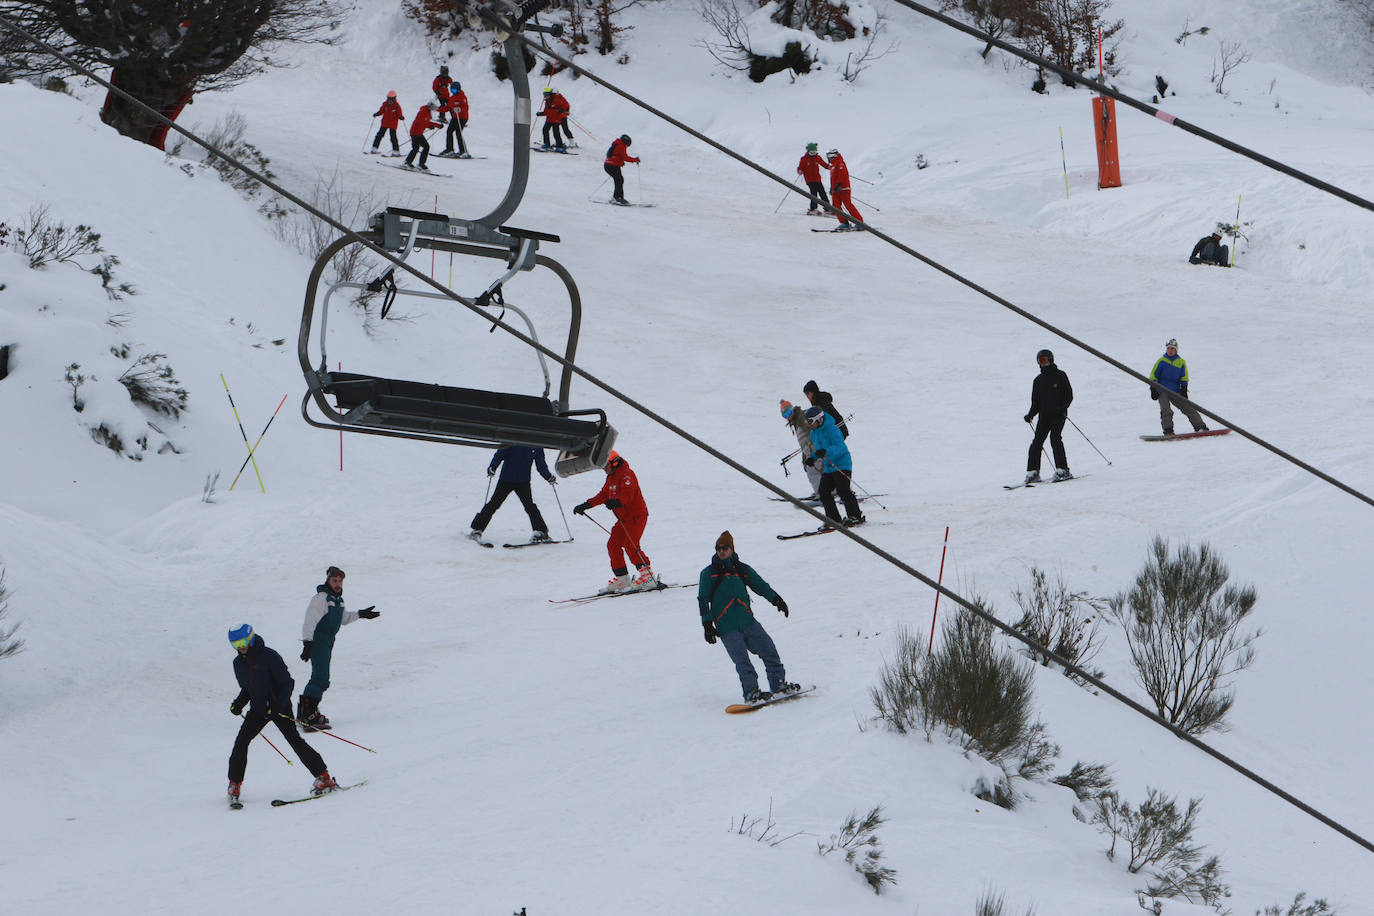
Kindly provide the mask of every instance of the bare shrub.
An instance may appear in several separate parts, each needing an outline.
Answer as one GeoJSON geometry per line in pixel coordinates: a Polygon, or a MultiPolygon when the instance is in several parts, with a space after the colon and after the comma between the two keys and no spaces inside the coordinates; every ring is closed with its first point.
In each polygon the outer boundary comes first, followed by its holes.
{"type": "Polygon", "coordinates": [[[1157,536],[1151,543],[1149,559],[1130,592],[1117,595],[1110,602],[1110,609],[1125,631],[1136,676],[1162,719],[1192,735],[1224,727],[1224,719],[1234,702],[1234,692],[1227,689],[1230,676],[1248,667],[1254,659],[1253,643],[1263,632],[1242,633],[1240,629],[1258,600],[1254,588],[1229,586],[1229,570],[1205,541],[1197,550],[1185,544],[1171,557],[1168,541],[1157,536]]]}
{"type": "Polygon", "coordinates": [[[777,826],[772,817],[773,802],[770,797],[767,816],[763,818],[752,818],[743,813],[737,823],[732,817],[730,828],[730,832],[753,839],[757,842],[774,847],[800,834],[800,830],[784,836],[777,831],[777,826]]]}
{"type": "Polygon", "coordinates": [[[1105,855],[1114,862],[1118,841],[1124,841],[1130,856],[1126,868],[1132,875],[1151,867],[1149,885],[1137,891],[1142,908],[1160,910],[1146,906],[1146,899],[1181,897],[1193,903],[1216,905],[1230,894],[1230,888],[1220,883],[1221,867],[1217,856],[1204,858],[1202,849],[1194,844],[1192,835],[1201,805],[1201,799],[1190,799],[1185,811],[1180,812],[1173,797],[1166,796],[1155,788],[1148,788],[1146,800],[1136,809],[1111,790],[1097,797],[1091,823],[1113,840],[1105,855]]]}
{"type": "MultiPolygon", "coordinates": [[[[245,139],[247,119],[237,111],[231,111],[201,135],[208,144],[247,166],[271,181],[277,177],[270,167],[270,161],[260,149],[245,139]]],[[[214,171],[220,179],[248,199],[257,200],[262,194],[264,187],[259,181],[233,165],[225,156],[205,151],[202,165],[214,171]]],[[[259,205],[259,211],[270,219],[280,218],[291,212],[274,193],[259,205]]],[[[177,140],[169,154],[173,158],[190,156],[186,149],[186,139],[177,140]]],[[[194,150],[199,153],[202,149],[195,145],[194,150]]]]}
{"type": "MultiPolygon", "coordinates": [[[[1101,616],[1108,606],[1106,599],[1093,597],[1084,592],[1070,590],[1061,575],[1051,582],[1044,570],[1031,566],[1028,590],[1016,589],[1012,595],[1023,615],[1012,627],[1085,671],[1101,647],[1101,616]]],[[[1047,667],[1053,664],[1049,656],[1028,649],[1034,660],[1047,667]]],[[[1096,677],[1102,672],[1089,670],[1096,677]]],[[[1065,675],[1080,680],[1066,671],[1065,675]]]]}
{"type": "Polygon", "coordinates": [[[1326,900],[1320,898],[1308,903],[1306,892],[1299,892],[1295,897],[1292,903],[1286,909],[1280,904],[1268,906],[1261,911],[1256,911],[1256,916],[1336,916],[1336,911],[1332,909],[1326,900]]]}
{"type": "Polygon", "coordinates": [[[1215,93],[1224,95],[1223,85],[1227,76],[1236,69],[1251,59],[1250,53],[1242,48],[1239,43],[1229,43],[1222,40],[1219,44],[1219,57],[1214,59],[1210,81],[1213,85],[1215,93]]]}
{"type": "Polygon", "coordinates": [[[12,626],[6,626],[3,622],[9,613],[8,601],[10,597],[10,593],[5,584],[5,568],[0,565],[0,659],[8,658],[22,651],[25,646],[24,641],[15,635],[22,622],[16,623],[12,626]]]}
{"type": "MultiPolygon", "coordinates": [[[[180,385],[171,366],[165,362],[167,354],[152,353],[139,355],[117,380],[127,389],[132,401],[172,418],[178,418],[188,405],[189,392],[180,385]]],[[[112,352],[119,358],[127,358],[131,351],[130,345],[126,344],[121,348],[112,348],[112,352]]]]}
{"type": "MultiPolygon", "coordinates": [[[[373,214],[387,207],[387,201],[376,199],[375,190],[355,191],[346,188],[338,170],[327,178],[319,177],[309,196],[310,204],[340,224],[363,230],[367,228],[373,214]]],[[[339,232],[333,225],[305,212],[292,212],[289,216],[274,223],[276,237],[310,259],[317,259],[327,247],[339,238],[339,232]]],[[[357,244],[346,246],[334,255],[326,269],[323,279],[329,285],[340,282],[364,283],[377,274],[384,263],[362,246],[357,244]]],[[[366,313],[378,293],[364,289],[359,291],[353,302],[366,313]]]]}
{"type": "Polygon", "coordinates": [[[1110,789],[1114,781],[1106,764],[1076,761],[1068,773],[1051,778],[1051,782],[1071,789],[1080,802],[1093,801],[1110,789]]]}
{"type": "Polygon", "coordinates": [[[877,895],[881,893],[885,885],[898,885],[897,872],[892,868],[882,865],[883,851],[877,830],[885,821],[881,813],[881,806],[876,806],[861,818],[855,811],[851,813],[839,832],[831,836],[827,842],[818,844],[818,853],[823,857],[838,850],[843,850],[845,859],[865,880],[877,895]]]}
{"type": "MultiPolygon", "coordinates": [[[[989,888],[980,894],[975,906],[975,916],[1006,916],[1005,893],[989,888]]],[[[1032,906],[1027,908],[1025,912],[1026,916],[1033,916],[1036,909],[1032,906]]]]}

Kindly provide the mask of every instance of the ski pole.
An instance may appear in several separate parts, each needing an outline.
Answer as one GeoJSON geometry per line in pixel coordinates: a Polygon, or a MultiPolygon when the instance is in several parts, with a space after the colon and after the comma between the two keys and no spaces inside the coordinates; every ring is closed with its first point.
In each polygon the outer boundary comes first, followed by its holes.
{"type": "Polygon", "coordinates": [[[882,212],[879,207],[871,203],[856,197],[851,198],[858,203],[863,205],[877,212],[882,212]]]}
{"type": "Polygon", "coordinates": [[[857,486],[866,498],[870,499],[881,508],[887,511],[887,507],[882,504],[875,496],[854,481],[852,476],[852,472],[846,472],[833,463],[828,456],[821,459],[832,469],[836,472],[840,473],[852,487],[857,486]]]}
{"type": "MultiPolygon", "coordinates": [[[[293,765],[293,761],[280,751],[263,732],[259,731],[258,736],[263,738],[273,750],[277,752],[288,765],[293,765]]],[[[243,714],[240,714],[240,718],[242,718],[243,714]]]]}
{"type": "Polygon", "coordinates": [[[791,195],[792,189],[796,187],[796,180],[795,178],[784,195],[784,196],[773,212],[776,214],[791,195]]]}
{"type": "Polygon", "coordinates": [[[578,121],[569,114],[568,119],[576,126],[585,133],[593,140],[597,139],[594,134],[578,121]]]}
{"type": "Polygon", "coordinates": [[[223,384],[245,444],[249,451],[248,458],[252,463],[260,485],[261,490],[265,495],[265,486],[263,484],[259,469],[253,456],[253,448],[248,444],[248,440],[228,386],[223,374],[221,372],[221,379],[223,384]]]}
{"type": "Polygon", "coordinates": [[[560,515],[564,521],[568,536],[569,541],[574,540],[566,514],[561,504],[561,498],[559,495],[557,487],[554,482],[550,482],[550,486],[554,493],[560,511],[560,515]]]}
{"type": "Polygon", "coordinates": [[[608,175],[594,190],[587,198],[589,202],[593,200],[594,196],[606,183],[610,181],[610,177],[608,175]]]}
{"type": "Polygon", "coordinates": [[[1072,419],[1066,417],[1073,426],[1094,449],[1106,462],[1110,467],[1112,463],[1095,445],[1082,431],[1072,419]]]}
{"type": "Polygon", "coordinates": [[[583,518],[589,520],[609,536],[612,532],[595,519],[585,513],[585,512],[581,514],[583,518]]]}
{"type": "MultiPolygon", "coordinates": [[[[362,745],[350,740],[337,735],[326,729],[317,729],[316,732],[327,736],[375,754],[375,750],[362,745]]],[[[278,714],[297,725],[306,725],[307,723],[293,718],[284,714],[278,714]]]]}
{"type": "Polygon", "coordinates": [[[874,185],[875,183],[851,174],[850,177],[854,180],[856,180],[869,185],[874,185]]]}
{"type": "MultiPolygon", "coordinates": [[[[932,622],[928,652],[929,655],[933,650],[933,642],[934,634],[938,612],[938,604],[941,592],[937,589],[932,617],[932,622]]],[[[950,527],[946,525],[944,543],[942,549],[941,561],[939,571],[939,576],[937,580],[937,585],[942,585],[943,571],[948,544],[950,527]]]]}
{"type": "Polygon", "coordinates": [[[251,459],[255,454],[256,450],[286,399],[288,395],[284,395],[283,398],[267,423],[258,439],[250,450],[249,457],[245,459],[229,488],[230,492],[251,459]]]}
{"type": "MultiPolygon", "coordinates": [[[[1031,420],[1026,421],[1032,432],[1033,442],[1035,435],[1035,427],[1031,420]]],[[[1041,449],[1042,457],[1046,460],[1050,460],[1045,451],[1044,445],[1042,442],[1041,449]]]]}
{"type": "Polygon", "coordinates": [[[1230,263],[1228,266],[1233,267],[1237,253],[1240,230],[1239,215],[1241,206],[1241,202],[1243,195],[1238,195],[1238,199],[1236,215],[1236,220],[1233,235],[1233,240],[1230,263]]]}
{"type": "Polygon", "coordinates": [[[372,125],[377,121],[377,115],[374,115],[370,123],[367,134],[364,141],[363,152],[366,153],[368,149],[368,139],[372,134],[372,125]]]}

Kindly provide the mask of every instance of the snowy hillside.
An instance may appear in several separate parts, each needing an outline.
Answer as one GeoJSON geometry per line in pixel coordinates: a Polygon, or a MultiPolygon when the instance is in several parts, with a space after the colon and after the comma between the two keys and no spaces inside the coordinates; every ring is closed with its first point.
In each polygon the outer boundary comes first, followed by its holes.
{"type": "MultiPolygon", "coordinates": [[[[602,531],[570,512],[602,484],[597,471],[534,490],[559,547],[484,551],[462,538],[485,496],[487,451],[319,431],[301,421],[296,340],[310,258],[215,174],[120,139],[99,122],[99,89],[69,96],[0,84],[0,119],[42,142],[8,141],[0,182],[0,220],[14,228],[37,206],[53,221],[90,224],[136,294],[116,302],[74,264],[31,270],[13,244],[0,248],[0,346],[14,345],[0,391],[0,565],[24,652],[0,662],[0,860],[13,913],[240,913],[246,900],[303,913],[626,914],[965,914],[984,892],[1006,893],[1007,911],[1076,916],[1135,913],[1144,877],[1103,856],[1109,839],[1075,818],[1069,790],[1035,782],[1014,812],[973,796],[994,768],[942,741],[883,731],[868,697],[903,628],[929,634],[932,590],[839,536],[777,541],[816,523],[586,380],[573,383],[573,405],[607,410],[652,511],[643,544],[665,582],[693,584],[721,530],[792,607],[788,619],[755,602],[793,680],[820,686],[814,696],[739,718],[722,714],[740,688],[725,652],[702,641],[693,587],[568,607],[548,601],[592,593],[610,576],[602,531]],[[239,813],[224,809],[225,764],[236,728],[228,628],[246,620],[288,661],[299,691],[311,672],[298,658],[303,611],[330,563],[347,570],[346,601],[383,612],[341,631],[322,708],[353,747],[319,734],[307,738],[354,793],[275,811],[267,801],[303,794],[310,775],[255,741],[239,813]],[[816,855],[849,816],[880,805],[887,820],[878,835],[899,883],[876,896],[839,854],[816,855]],[[154,416],[130,403],[118,378],[141,355],[160,353],[189,397],[180,417],[154,416]],[[221,375],[252,442],[286,395],[252,466],[228,489],[246,453],[221,375]],[[102,422],[127,444],[123,457],[90,440],[102,422]]],[[[583,130],[578,157],[534,156],[529,191],[511,223],[562,237],[540,249],[574,274],[584,305],[578,365],[783,487],[805,492],[777,406],[815,378],[852,414],[856,482],[881,497],[862,536],[934,578],[950,527],[944,584],[1016,618],[1012,593],[1036,566],[1095,596],[1128,590],[1154,535],[1216,546],[1238,582],[1256,587],[1257,662],[1238,676],[1230,730],[1204,739],[1360,836],[1374,836],[1374,805],[1360,781],[1374,753],[1363,556],[1374,546],[1368,506],[1236,435],[1188,443],[1142,443],[1160,424],[1144,386],[871,236],[818,234],[794,196],[585,79],[558,79],[583,130]],[[1081,482],[1006,492],[1025,470],[1027,402],[1039,348],[1053,348],[1077,392],[1066,447],[1081,482]],[[607,207],[601,151],[620,132],[634,136],[626,195],[653,208],[607,207]]],[[[625,66],[590,54],[578,62],[790,180],[806,142],[841,148],[856,178],[857,207],[882,231],[1144,373],[1174,336],[1189,364],[1195,401],[1365,493],[1374,491],[1370,214],[1130,110],[1119,114],[1124,188],[1097,191],[1089,95],[1058,86],[1034,95],[1029,72],[930,20],[879,0],[893,48],[850,86],[833,69],[756,84],[721,69],[697,43],[708,29],[687,0],[629,10],[625,66]],[[1188,266],[1190,246],[1237,208],[1248,235],[1233,271],[1188,266]]],[[[1148,99],[1164,74],[1170,112],[1365,197],[1374,197],[1370,56],[1343,4],[1240,0],[1211,21],[1183,0],[1120,0],[1124,92],[1148,99]],[[1253,52],[1218,96],[1207,81],[1223,39],[1253,52]]],[[[282,184],[305,197],[324,184],[368,201],[479,218],[503,196],[509,175],[511,90],[489,73],[489,50],[461,43],[445,58],[472,101],[471,161],[430,160],[440,179],[405,173],[362,153],[378,103],[395,88],[408,117],[426,100],[439,55],[392,4],[367,0],[353,14],[342,46],[295,51],[297,65],[195,102],[178,123],[201,132],[237,111],[282,184]]],[[[1112,701],[1037,668],[1036,704],[1066,772],[1076,760],[1109,764],[1124,798],[1140,802],[1149,786],[1204,801],[1195,839],[1221,859],[1233,913],[1247,915],[1306,891],[1345,916],[1374,913],[1370,853],[1112,701]]],[[[537,392],[542,381],[535,356],[458,307],[402,296],[386,323],[338,307],[329,325],[330,363],[451,385],[537,392]]],[[[567,308],[550,283],[520,276],[505,291],[551,341],[566,334],[567,308]]],[[[411,262],[468,297],[487,287],[499,266],[418,254],[411,262]]],[[[1121,630],[1110,625],[1096,664],[1115,688],[1141,700],[1121,630]]],[[[529,536],[514,498],[486,529],[497,545],[529,536]]],[[[1166,902],[1171,916],[1213,910],[1166,902]]]]}

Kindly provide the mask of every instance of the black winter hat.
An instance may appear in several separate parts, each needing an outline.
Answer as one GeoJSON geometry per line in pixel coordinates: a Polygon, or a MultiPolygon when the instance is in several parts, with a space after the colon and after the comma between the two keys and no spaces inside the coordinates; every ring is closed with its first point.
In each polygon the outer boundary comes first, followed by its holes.
{"type": "Polygon", "coordinates": [[[819,386],[815,380],[808,380],[803,387],[803,393],[819,393],[819,386]]]}

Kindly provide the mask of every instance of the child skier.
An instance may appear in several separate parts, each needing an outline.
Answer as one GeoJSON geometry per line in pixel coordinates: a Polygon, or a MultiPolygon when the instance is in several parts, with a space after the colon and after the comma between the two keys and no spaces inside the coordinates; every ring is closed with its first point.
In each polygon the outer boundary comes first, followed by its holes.
{"type": "Polygon", "coordinates": [[[390,90],[374,117],[381,117],[381,126],[373,140],[370,154],[379,154],[379,147],[384,134],[389,131],[392,150],[391,156],[400,156],[399,145],[396,131],[400,121],[405,120],[395,90],[390,90]]]}

